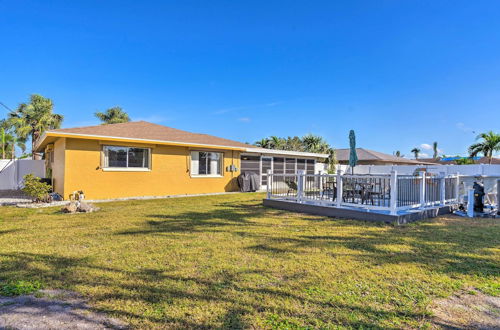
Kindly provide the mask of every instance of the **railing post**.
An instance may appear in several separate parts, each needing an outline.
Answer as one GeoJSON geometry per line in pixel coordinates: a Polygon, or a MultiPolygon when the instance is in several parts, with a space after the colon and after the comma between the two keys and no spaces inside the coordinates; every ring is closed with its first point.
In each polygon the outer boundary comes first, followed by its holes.
{"type": "Polygon", "coordinates": [[[269,169],[267,171],[267,199],[271,199],[272,193],[272,186],[273,182],[272,171],[273,170],[269,169]]]}
{"type": "Polygon", "coordinates": [[[467,213],[468,217],[474,217],[474,189],[470,189],[468,190],[467,199],[467,213]]]}
{"type": "Polygon", "coordinates": [[[320,197],[323,196],[323,171],[319,171],[319,175],[318,178],[319,182],[318,185],[319,191],[319,195],[320,197]]]}
{"type": "Polygon", "coordinates": [[[297,172],[297,200],[298,202],[302,202],[304,186],[305,175],[305,171],[304,170],[300,170],[298,171],[297,172]]]}
{"type": "Polygon", "coordinates": [[[426,175],[425,171],[420,171],[421,184],[420,187],[420,206],[421,208],[425,208],[425,197],[426,191],[425,193],[426,183],[426,175]]]}
{"type": "Polygon", "coordinates": [[[390,214],[393,215],[397,215],[397,202],[398,198],[397,177],[397,173],[396,169],[391,171],[390,182],[390,214]]]}
{"type": "Polygon", "coordinates": [[[497,179],[497,215],[500,215],[500,179],[497,179]]]}
{"type": "Polygon", "coordinates": [[[340,168],[337,172],[336,183],[336,190],[337,194],[336,199],[336,205],[339,209],[341,207],[343,192],[342,172],[342,171],[340,168]]]}
{"type": "Polygon", "coordinates": [[[446,201],[446,177],[445,172],[441,172],[440,184],[440,203],[443,207],[445,205],[446,201]]]}

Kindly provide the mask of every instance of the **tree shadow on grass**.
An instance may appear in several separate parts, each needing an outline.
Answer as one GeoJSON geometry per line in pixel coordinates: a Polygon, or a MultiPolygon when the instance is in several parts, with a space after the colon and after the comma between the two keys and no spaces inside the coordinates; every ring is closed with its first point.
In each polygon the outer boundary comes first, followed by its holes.
{"type": "Polygon", "coordinates": [[[404,227],[397,227],[352,220],[336,220],[306,216],[285,211],[277,211],[265,208],[259,203],[228,203],[219,203],[216,209],[200,212],[191,211],[178,214],[153,214],[148,216],[154,220],[145,221],[142,228],[123,231],[116,234],[123,235],[181,233],[227,232],[236,236],[240,239],[251,238],[258,241],[250,244],[247,249],[257,253],[271,254],[275,257],[284,256],[288,253],[310,253],[310,248],[320,248],[328,255],[333,257],[338,256],[335,251],[349,249],[357,252],[352,257],[373,265],[408,263],[418,264],[446,274],[460,274],[484,276],[498,276],[500,272],[499,264],[485,257],[494,253],[489,249],[497,247],[500,243],[499,237],[500,231],[499,227],[467,226],[467,222],[450,221],[444,225],[437,225],[432,221],[425,222],[404,227]],[[336,229],[359,227],[355,234],[346,235],[326,234],[322,233],[317,235],[299,233],[301,229],[307,230],[307,225],[296,225],[297,232],[292,231],[285,222],[289,220],[303,220],[328,221],[336,229]],[[260,221],[264,218],[275,220],[275,223],[260,221]],[[394,250],[386,249],[387,244],[396,246],[394,250]],[[261,229],[268,230],[264,234],[261,229]],[[403,247],[399,252],[398,246],[403,247]]]}
{"type": "Polygon", "coordinates": [[[378,321],[394,318],[396,316],[418,318],[425,317],[421,312],[411,313],[376,309],[359,304],[331,303],[322,299],[311,297],[301,291],[293,292],[280,286],[274,287],[262,287],[251,285],[241,279],[247,274],[268,274],[264,269],[251,269],[243,271],[228,270],[219,272],[217,276],[209,278],[203,277],[173,275],[161,269],[143,269],[135,271],[125,270],[97,265],[88,258],[64,257],[45,254],[19,253],[0,254],[0,276],[1,280],[20,279],[38,280],[53,287],[75,290],[83,288],[104,288],[104,292],[92,290],[92,295],[87,296],[97,312],[103,312],[132,321],[136,325],[148,325],[191,328],[206,328],[215,326],[211,321],[197,321],[188,314],[184,316],[173,316],[168,313],[168,309],[151,313],[146,310],[154,310],[162,302],[174,307],[178,302],[185,304],[186,300],[193,303],[207,302],[207,306],[214,304],[220,304],[224,311],[214,323],[229,328],[247,328],[253,326],[247,322],[258,315],[278,314],[284,317],[302,320],[304,324],[313,326],[311,319],[320,318],[324,323],[343,324],[347,326],[360,325],[375,327],[378,321]],[[370,320],[372,316],[374,324],[367,321],[350,321],[348,317],[340,316],[327,311],[333,309],[350,313],[356,311],[370,320]],[[297,305],[316,306],[314,311],[306,313],[299,309],[288,307],[292,301],[297,305]],[[131,309],[126,307],[138,303],[144,304],[147,309],[131,309]]]}

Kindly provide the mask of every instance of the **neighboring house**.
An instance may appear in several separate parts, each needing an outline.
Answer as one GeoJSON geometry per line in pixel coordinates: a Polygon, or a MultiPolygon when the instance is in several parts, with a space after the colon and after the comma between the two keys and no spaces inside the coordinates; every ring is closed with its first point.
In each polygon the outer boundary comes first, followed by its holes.
{"type": "Polygon", "coordinates": [[[267,185],[266,170],[271,169],[276,173],[293,173],[300,168],[314,174],[317,161],[323,161],[328,155],[263,149],[235,141],[204,134],[193,133],[147,122],[146,121],[51,130],[44,133],[37,143],[35,152],[44,152],[48,171],[52,175],[54,189],[66,199],[74,191],[83,190],[88,199],[105,199],[126,197],[180,195],[225,192],[238,190],[236,177],[243,171],[251,171],[259,174],[263,188],[267,185]]]}
{"type": "MultiPolygon", "coordinates": [[[[356,151],[359,165],[410,165],[429,164],[433,164],[426,161],[420,160],[416,160],[399,157],[367,149],[361,148],[356,148],[356,151]]],[[[350,149],[348,148],[346,149],[336,149],[336,157],[339,164],[344,165],[349,164],[350,149]]]]}

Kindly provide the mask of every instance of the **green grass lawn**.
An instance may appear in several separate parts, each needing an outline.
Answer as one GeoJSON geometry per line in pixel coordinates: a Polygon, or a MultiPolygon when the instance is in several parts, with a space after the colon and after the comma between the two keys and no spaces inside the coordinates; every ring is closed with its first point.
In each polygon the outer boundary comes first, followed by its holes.
{"type": "Polygon", "coordinates": [[[189,327],[266,328],[333,328],[337,327],[370,328],[424,327],[429,324],[432,299],[449,295],[463,288],[474,287],[490,295],[500,295],[500,224],[499,220],[469,219],[448,216],[400,227],[349,220],[338,220],[263,208],[261,204],[262,194],[234,194],[217,196],[108,203],[101,204],[102,210],[96,213],[70,215],[58,213],[58,209],[23,209],[7,207],[0,208],[0,281],[23,281],[39,283],[44,287],[74,290],[84,295],[95,309],[122,319],[135,327],[160,327],[183,328],[189,327]]]}

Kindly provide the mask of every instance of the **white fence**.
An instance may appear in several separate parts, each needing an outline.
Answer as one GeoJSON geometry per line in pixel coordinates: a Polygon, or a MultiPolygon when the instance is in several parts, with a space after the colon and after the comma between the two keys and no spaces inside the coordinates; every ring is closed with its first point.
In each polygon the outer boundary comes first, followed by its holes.
{"type": "Polygon", "coordinates": [[[422,209],[455,203],[459,202],[459,175],[431,175],[421,171],[418,175],[398,175],[397,171],[392,171],[389,175],[385,174],[379,175],[357,175],[343,174],[339,170],[337,175],[319,174],[310,175],[300,171],[296,174],[275,174],[268,172],[269,183],[267,187],[267,199],[283,199],[301,203],[310,203],[325,206],[344,207],[380,211],[386,211],[393,215],[412,209],[422,209]]]}
{"type": "MultiPolygon", "coordinates": [[[[500,179],[500,165],[495,164],[457,165],[441,165],[438,164],[434,165],[359,165],[354,168],[354,174],[387,175],[396,170],[398,174],[414,175],[416,171],[424,169],[429,173],[437,174],[454,175],[458,174],[460,177],[459,194],[462,201],[467,194],[467,191],[472,188],[474,181],[481,181],[484,185],[487,198],[492,204],[498,203],[497,188],[497,180],[500,179]]],[[[347,165],[337,165],[337,170],[341,170],[347,173],[351,173],[351,168],[347,165]]]]}
{"type": "Polygon", "coordinates": [[[23,176],[31,173],[38,177],[45,177],[45,165],[44,160],[30,160],[26,159],[16,160],[8,160],[0,159],[0,190],[13,190],[20,189],[23,180],[23,176]]]}
{"type": "MultiPolygon", "coordinates": [[[[454,175],[458,173],[461,176],[481,176],[485,177],[494,176],[500,176],[500,165],[494,164],[491,165],[487,164],[465,165],[441,165],[438,164],[434,165],[359,165],[354,168],[354,174],[389,174],[393,171],[397,171],[398,174],[412,175],[419,170],[424,169],[429,173],[440,174],[442,172],[449,175],[453,174],[454,175]]],[[[337,165],[337,169],[340,169],[346,173],[351,172],[349,165],[337,165]]]]}

